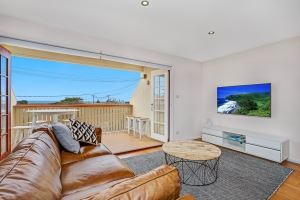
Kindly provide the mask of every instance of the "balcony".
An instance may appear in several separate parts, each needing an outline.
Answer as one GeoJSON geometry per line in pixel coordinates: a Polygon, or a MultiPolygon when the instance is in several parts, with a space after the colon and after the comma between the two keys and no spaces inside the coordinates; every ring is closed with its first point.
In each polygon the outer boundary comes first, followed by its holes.
{"type": "MultiPolygon", "coordinates": [[[[168,104],[168,78],[169,74],[167,70],[153,68],[111,61],[106,61],[93,58],[77,57],[62,54],[26,49],[27,54],[21,57],[15,56],[12,60],[12,67],[14,88],[11,89],[11,113],[12,117],[11,122],[12,128],[10,140],[12,149],[24,138],[30,134],[35,122],[42,123],[48,123],[55,121],[59,121],[63,123],[68,123],[70,117],[73,113],[76,119],[89,123],[96,127],[101,127],[103,131],[102,142],[110,148],[113,153],[117,153],[155,146],[163,144],[155,140],[163,141],[167,141],[168,133],[168,106],[164,106],[168,104]],[[153,129],[148,121],[148,131],[143,131],[143,137],[140,139],[138,134],[128,134],[126,119],[127,116],[139,117],[148,119],[153,118],[153,129]],[[58,120],[56,120],[57,115],[43,114],[41,110],[56,110],[54,109],[67,110],[76,110],[76,112],[67,114],[59,115],[58,120]],[[33,110],[40,110],[36,119],[33,110]],[[68,99],[74,99],[71,101],[65,101],[68,99]]],[[[138,123],[135,117],[132,124],[145,124],[140,119],[138,123]]],[[[23,52],[24,48],[16,48],[19,50],[23,52]]]]}
{"type": "MultiPolygon", "coordinates": [[[[133,114],[133,105],[127,104],[101,104],[42,104],[38,105],[32,104],[24,105],[20,104],[13,106],[13,112],[12,114],[13,118],[12,141],[12,148],[24,138],[30,134],[32,129],[27,127],[31,127],[32,123],[33,115],[29,110],[70,109],[78,110],[75,113],[75,118],[81,121],[84,121],[96,127],[102,127],[103,133],[102,142],[110,148],[113,153],[117,153],[161,145],[161,143],[148,137],[144,137],[140,140],[139,137],[132,134],[128,134],[127,127],[126,117],[133,114]],[[120,145],[120,140],[123,143],[120,145]]],[[[50,115],[43,114],[39,114],[36,120],[39,123],[51,123],[52,119],[50,115]]],[[[58,120],[63,123],[68,123],[68,119],[71,117],[70,114],[59,115],[58,120]]],[[[150,133],[146,133],[146,136],[150,136],[150,133]]]]}

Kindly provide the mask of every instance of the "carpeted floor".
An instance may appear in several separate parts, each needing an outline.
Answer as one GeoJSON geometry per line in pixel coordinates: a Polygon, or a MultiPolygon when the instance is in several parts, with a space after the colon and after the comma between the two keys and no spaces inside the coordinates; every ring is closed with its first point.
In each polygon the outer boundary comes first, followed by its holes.
{"type": "MultiPolygon", "coordinates": [[[[222,149],[222,153],[219,165],[219,179],[214,183],[207,186],[190,186],[182,185],[182,194],[189,193],[193,194],[197,199],[206,200],[262,200],[269,199],[271,196],[290,174],[291,174],[293,170],[282,166],[279,164],[244,154],[226,149],[222,149]]],[[[136,174],[144,173],[161,165],[165,164],[164,153],[162,151],[153,153],[122,159],[136,174]]]]}

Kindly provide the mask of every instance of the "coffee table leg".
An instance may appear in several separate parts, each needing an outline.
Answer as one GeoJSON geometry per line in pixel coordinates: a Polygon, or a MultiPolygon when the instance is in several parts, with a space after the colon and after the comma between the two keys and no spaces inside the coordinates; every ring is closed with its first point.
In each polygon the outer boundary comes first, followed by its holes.
{"type": "Polygon", "coordinates": [[[179,171],[181,178],[181,182],[186,185],[197,186],[202,186],[209,185],[213,183],[217,180],[218,176],[218,172],[219,158],[213,160],[203,161],[198,161],[186,160],[172,156],[166,153],[165,154],[165,158],[166,164],[172,165],[176,167],[179,171]]]}
{"type": "Polygon", "coordinates": [[[165,161],[168,166],[169,164],[167,157],[168,156],[167,153],[163,153],[165,154],[165,161]]]}

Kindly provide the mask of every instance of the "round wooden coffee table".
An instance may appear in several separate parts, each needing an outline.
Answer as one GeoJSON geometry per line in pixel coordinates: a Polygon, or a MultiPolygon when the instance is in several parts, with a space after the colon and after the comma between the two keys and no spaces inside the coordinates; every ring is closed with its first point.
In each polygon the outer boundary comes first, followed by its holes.
{"type": "Polygon", "coordinates": [[[164,144],[162,148],[165,154],[165,159],[167,164],[175,166],[179,171],[181,177],[181,181],[183,184],[195,186],[201,186],[208,185],[213,183],[217,180],[218,176],[218,171],[219,159],[221,155],[221,150],[214,145],[199,141],[177,141],[173,142],[169,142],[164,144]]]}

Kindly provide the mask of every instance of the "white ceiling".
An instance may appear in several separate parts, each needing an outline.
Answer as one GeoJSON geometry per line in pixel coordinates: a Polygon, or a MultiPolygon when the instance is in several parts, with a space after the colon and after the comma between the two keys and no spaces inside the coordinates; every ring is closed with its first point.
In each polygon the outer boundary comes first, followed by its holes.
{"type": "MultiPolygon", "coordinates": [[[[86,36],[114,42],[135,47],[187,58],[200,61],[204,61],[293,37],[300,35],[300,0],[150,0],[150,6],[142,7],[139,0],[50,0],[46,1],[36,0],[0,0],[0,19],[13,19],[21,24],[27,22],[25,27],[17,26],[2,28],[0,35],[15,36],[27,38],[24,28],[38,24],[58,30],[72,32],[86,36]],[[212,36],[206,34],[212,30],[217,33],[212,36]]],[[[32,40],[39,40],[39,35],[43,32],[37,31],[30,34],[32,40]]],[[[53,43],[50,32],[46,34],[43,42],[53,43]]]]}

